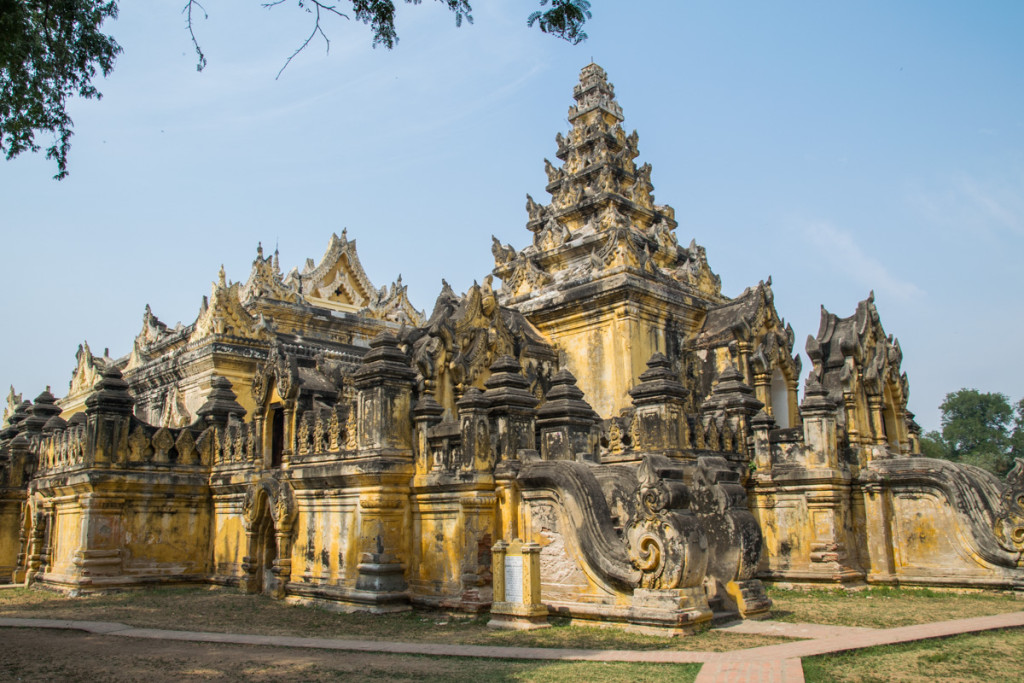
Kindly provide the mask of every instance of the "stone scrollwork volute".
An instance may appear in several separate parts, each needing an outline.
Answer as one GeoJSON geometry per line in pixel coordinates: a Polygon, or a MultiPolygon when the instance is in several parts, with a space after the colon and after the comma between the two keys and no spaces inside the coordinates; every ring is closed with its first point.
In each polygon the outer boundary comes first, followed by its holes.
{"type": "Polygon", "coordinates": [[[659,475],[649,457],[645,457],[637,471],[638,485],[636,493],[638,514],[626,528],[626,539],[630,561],[642,574],[639,587],[649,589],[674,589],[694,585],[703,575],[707,560],[707,540],[694,516],[688,510],[690,497],[688,489],[682,481],[667,479],[659,475]]]}
{"type": "Polygon", "coordinates": [[[1024,565],[1024,460],[1018,458],[1015,465],[1007,475],[1006,480],[1006,489],[1002,496],[1004,515],[997,519],[994,526],[994,531],[1000,545],[1005,549],[1011,552],[1022,553],[1022,557],[1018,560],[1018,565],[1024,565]]]}

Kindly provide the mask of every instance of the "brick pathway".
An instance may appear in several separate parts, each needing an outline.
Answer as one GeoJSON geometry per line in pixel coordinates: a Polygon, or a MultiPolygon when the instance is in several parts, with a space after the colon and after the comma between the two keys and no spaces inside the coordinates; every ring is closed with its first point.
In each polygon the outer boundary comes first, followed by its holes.
{"type": "Polygon", "coordinates": [[[994,629],[1024,626],[1024,611],[888,629],[875,629],[759,621],[744,622],[726,626],[724,630],[738,633],[780,635],[807,639],[798,641],[728,652],[593,650],[558,648],[497,647],[488,646],[254,635],[139,628],[113,622],[16,618],[0,618],[0,627],[70,629],[111,636],[216,643],[406,654],[537,660],[561,660],[669,663],[703,663],[697,683],[803,682],[801,657],[994,629]]]}
{"type": "Polygon", "coordinates": [[[702,683],[802,683],[804,679],[801,663],[798,658],[765,661],[741,662],[711,661],[703,664],[696,681],[702,683]]]}

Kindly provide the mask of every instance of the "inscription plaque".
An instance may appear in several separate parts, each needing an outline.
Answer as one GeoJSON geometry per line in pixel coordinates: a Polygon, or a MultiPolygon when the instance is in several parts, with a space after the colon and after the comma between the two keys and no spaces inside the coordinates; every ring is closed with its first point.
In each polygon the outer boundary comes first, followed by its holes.
{"type": "Polygon", "coordinates": [[[505,602],[523,604],[523,557],[520,555],[506,556],[504,565],[505,573],[505,602]]]}

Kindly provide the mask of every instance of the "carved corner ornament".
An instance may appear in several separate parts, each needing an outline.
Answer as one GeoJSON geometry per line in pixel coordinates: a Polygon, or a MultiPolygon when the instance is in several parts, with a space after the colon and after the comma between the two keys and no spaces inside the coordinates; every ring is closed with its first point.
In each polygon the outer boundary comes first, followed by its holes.
{"type": "Polygon", "coordinates": [[[630,561],[642,574],[639,587],[649,589],[673,589],[687,587],[700,582],[707,564],[708,543],[696,517],[689,511],[690,493],[683,481],[666,479],[659,475],[650,457],[646,456],[637,470],[638,486],[635,495],[638,502],[638,514],[626,528],[626,539],[630,561]]]}

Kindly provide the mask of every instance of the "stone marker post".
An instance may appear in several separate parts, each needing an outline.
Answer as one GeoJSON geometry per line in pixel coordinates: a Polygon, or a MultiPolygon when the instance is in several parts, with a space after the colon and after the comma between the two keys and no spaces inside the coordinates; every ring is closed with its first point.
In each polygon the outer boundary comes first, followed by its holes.
{"type": "Polygon", "coordinates": [[[526,630],[548,627],[547,619],[548,609],[541,602],[540,569],[540,545],[533,543],[525,543],[517,539],[509,543],[500,540],[492,547],[493,601],[491,608],[491,618],[487,625],[492,628],[526,630]]]}

